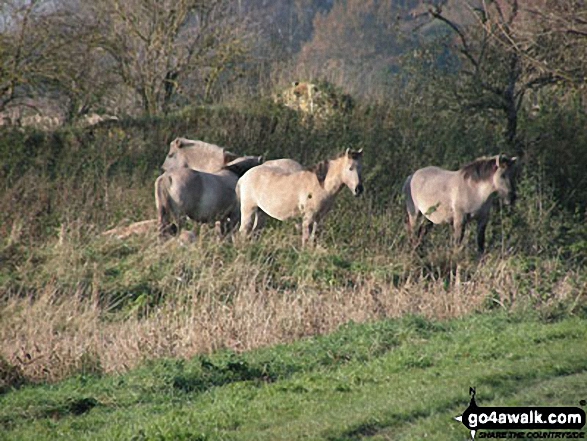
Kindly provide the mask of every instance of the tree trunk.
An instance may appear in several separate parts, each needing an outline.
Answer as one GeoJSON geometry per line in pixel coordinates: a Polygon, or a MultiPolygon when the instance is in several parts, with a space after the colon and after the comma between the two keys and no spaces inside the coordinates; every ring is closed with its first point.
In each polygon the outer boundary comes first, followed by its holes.
{"type": "Polygon", "coordinates": [[[506,133],[505,133],[507,145],[511,148],[515,147],[515,143],[517,134],[518,110],[516,99],[516,89],[521,70],[520,61],[519,57],[516,53],[512,53],[510,59],[508,84],[503,96],[505,103],[505,111],[507,120],[506,133]]]}

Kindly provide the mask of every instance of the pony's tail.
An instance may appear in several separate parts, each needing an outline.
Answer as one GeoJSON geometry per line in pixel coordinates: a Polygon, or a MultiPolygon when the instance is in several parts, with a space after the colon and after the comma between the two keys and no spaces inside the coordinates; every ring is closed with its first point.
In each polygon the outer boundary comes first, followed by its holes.
{"type": "Polygon", "coordinates": [[[157,222],[159,234],[163,236],[167,234],[175,234],[178,228],[168,222],[172,212],[170,204],[169,189],[172,182],[172,178],[165,174],[157,178],[155,185],[155,194],[157,214],[157,222]]]}
{"type": "Polygon", "coordinates": [[[403,191],[405,198],[407,212],[410,217],[416,216],[417,213],[415,204],[412,196],[411,187],[411,182],[413,175],[412,173],[406,180],[403,186],[403,191]]]}
{"type": "Polygon", "coordinates": [[[236,196],[234,205],[231,216],[231,229],[235,230],[239,227],[241,219],[240,220],[241,211],[240,213],[241,199],[241,195],[240,186],[241,182],[240,179],[238,180],[235,189],[236,196]]]}

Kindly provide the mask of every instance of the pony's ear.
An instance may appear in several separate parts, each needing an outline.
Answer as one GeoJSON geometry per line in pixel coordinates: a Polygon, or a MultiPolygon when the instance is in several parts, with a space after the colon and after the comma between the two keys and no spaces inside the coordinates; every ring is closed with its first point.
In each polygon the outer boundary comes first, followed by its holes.
{"type": "Polygon", "coordinates": [[[183,138],[176,138],[176,140],[172,141],[175,143],[175,147],[178,149],[180,149],[184,147],[193,145],[193,142],[190,140],[183,138]]]}
{"type": "Polygon", "coordinates": [[[363,149],[361,148],[360,150],[356,151],[354,151],[349,148],[347,148],[346,153],[346,155],[348,158],[355,159],[355,160],[361,158],[363,154],[363,149]]]}
{"type": "Polygon", "coordinates": [[[329,161],[323,161],[315,166],[314,170],[320,185],[324,186],[324,182],[328,173],[329,167],[329,161]]]}
{"type": "Polygon", "coordinates": [[[498,156],[496,162],[498,166],[498,167],[505,168],[509,165],[509,161],[508,157],[504,154],[503,153],[499,155],[498,156]]]}
{"type": "Polygon", "coordinates": [[[513,157],[509,158],[508,156],[504,154],[500,154],[498,159],[498,163],[499,167],[503,168],[507,168],[513,166],[517,163],[518,159],[518,157],[513,157]]]}
{"type": "Polygon", "coordinates": [[[260,164],[264,163],[265,160],[263,155],[261,155],[257,157],[257,159],[259,163],[260,164]]]}

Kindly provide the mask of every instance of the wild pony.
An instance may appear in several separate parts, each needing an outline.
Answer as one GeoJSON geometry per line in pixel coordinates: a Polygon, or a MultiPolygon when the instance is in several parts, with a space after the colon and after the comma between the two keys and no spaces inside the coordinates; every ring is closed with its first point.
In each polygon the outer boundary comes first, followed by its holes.
{"type": "Polygon", "coordinates": [[[174,168],[162,174],[155,182],[155,194],[158,217],[158,229],[161,237],[179,232],[181,216],[186,216],[196,222],[205,223],[215,222],[222,234],[232,229],[238,221],[239,213],[236,197],[235,188],[238,180],[245,172],[261,163],[262,157],[243,157],[226,164],[221,170],[214,173],[209,173],[195,170],[185,167],[174,168]],[[175,227],[170,221],[171,216],[175,222],[175,227]]]}
{"type": "MultiPolygon", "coordinates": [[[[296,172],[301,171],[306,168],[298,162],[292,159],[286,158],[282,159],[275,159],[266,161],[258,167],[265,167],[263,168],[271,167],[273,170],[282,174],[290,174],[296,172]]],[[[265,224],[266,219],[267,215],[262,212],[261,210],[257,210],[254,219],[253,223],[252,230],[257,231],[262,229],[265,224]]]]}
{"type": "Polygon", "coordinates": [[[294,171],[289,171],[266,165],[254,168],[245,173],[238,183],[236,190],[240,206],[241,219],[240,234],[249,235],[253,229],[260,227],[256,215],[259,210],[272,217],[281,221],[297,216],[302,216],[302,245],[314,242],[317,225],[331,208],[335,197],[345,184],[357,197],[363,192],[362,175],[362,150],[354,151],[348,150],[337,158],[323,161],[311,168],[294,171]]]}
{"type": "MultiPolygon", "coordinates": [[[[241,157],[219,146],[196,140],[191,140],[184,138],[177,138],[170,143],[170,150],[162,166],[163,171],[167,171],[179,167],[185,167],[200,171],[211,173],[218,171],[228,164],[241,157]]],[[[291,159],[276,159],[263,162],[265,165],[279,168],[287,172],[297,171],[303,169],[302,165],[291,159]]]]}
{"type": "Polygon", "coordinates": [[[239,158],[239,156],[226,150],[225,148],[212,144],[197,140],[192,140],[184,138],[176,138],[170,144],[170,148],[167,156],[162,166],[163,171],[167,171],[179,167],[185,167],[200,171],[211,173],[218,171],[227,164],[239,158]]]}
{"type": "Polygon", "coordinates": [[[280,169],[283,173],[291,173],[303,170],[305,168],[301,164],[292,159],[284,158],[280,159],[269,160],[265,161],[262,165],[264,167],[271,167],[280,169]]]}
{"type": "MultiPolygon", "coordinates": [[[[479,158],[456,171],[449,171],[438,167],[430,166],[418,170],[407,178],[403,187],[405,196],[408,216],[408,232],[414,239],[414,229],[422,214],[433,224],[452,223],[454,230],[454,239],[457,244],[461,244],[466,224],[474,217],[477,221],[477,243],[479,252],[483,252],[485,245],[485,232],[492,203],[492,196],[495,192],[507,204],[513,204],[516,198],[517,158],[501,154],[496,156],[479,158]]],[[[430,225],[423,230],[420,224],[418,245],[430,225]]]]}

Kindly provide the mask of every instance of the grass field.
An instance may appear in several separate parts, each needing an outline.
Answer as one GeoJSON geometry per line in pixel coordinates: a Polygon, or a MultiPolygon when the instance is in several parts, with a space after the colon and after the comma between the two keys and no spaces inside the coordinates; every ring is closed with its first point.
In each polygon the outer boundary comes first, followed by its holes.
{"type": "Polygon", "coordinates": [[[451,419],[468,407],[468,386],[476,386],[479,406],[577,405],[587,397],[587,329],[584,319],[577,317],[545,322],[533,313],[521,315],[494,313],[441,322],[425,320],[414,316],[359,325],[348,323],[332,334],[240,354],[225,351],[188,360],[161,360],[147,363],[125,374],[102,376],[81,375],[54,385],[29,386],[0,396],[1,439],[221,440],[283,440],[308,439],[341,440],[371,439],[376,440],[465,440],[469,436],[464,426],[451,419]]]}

